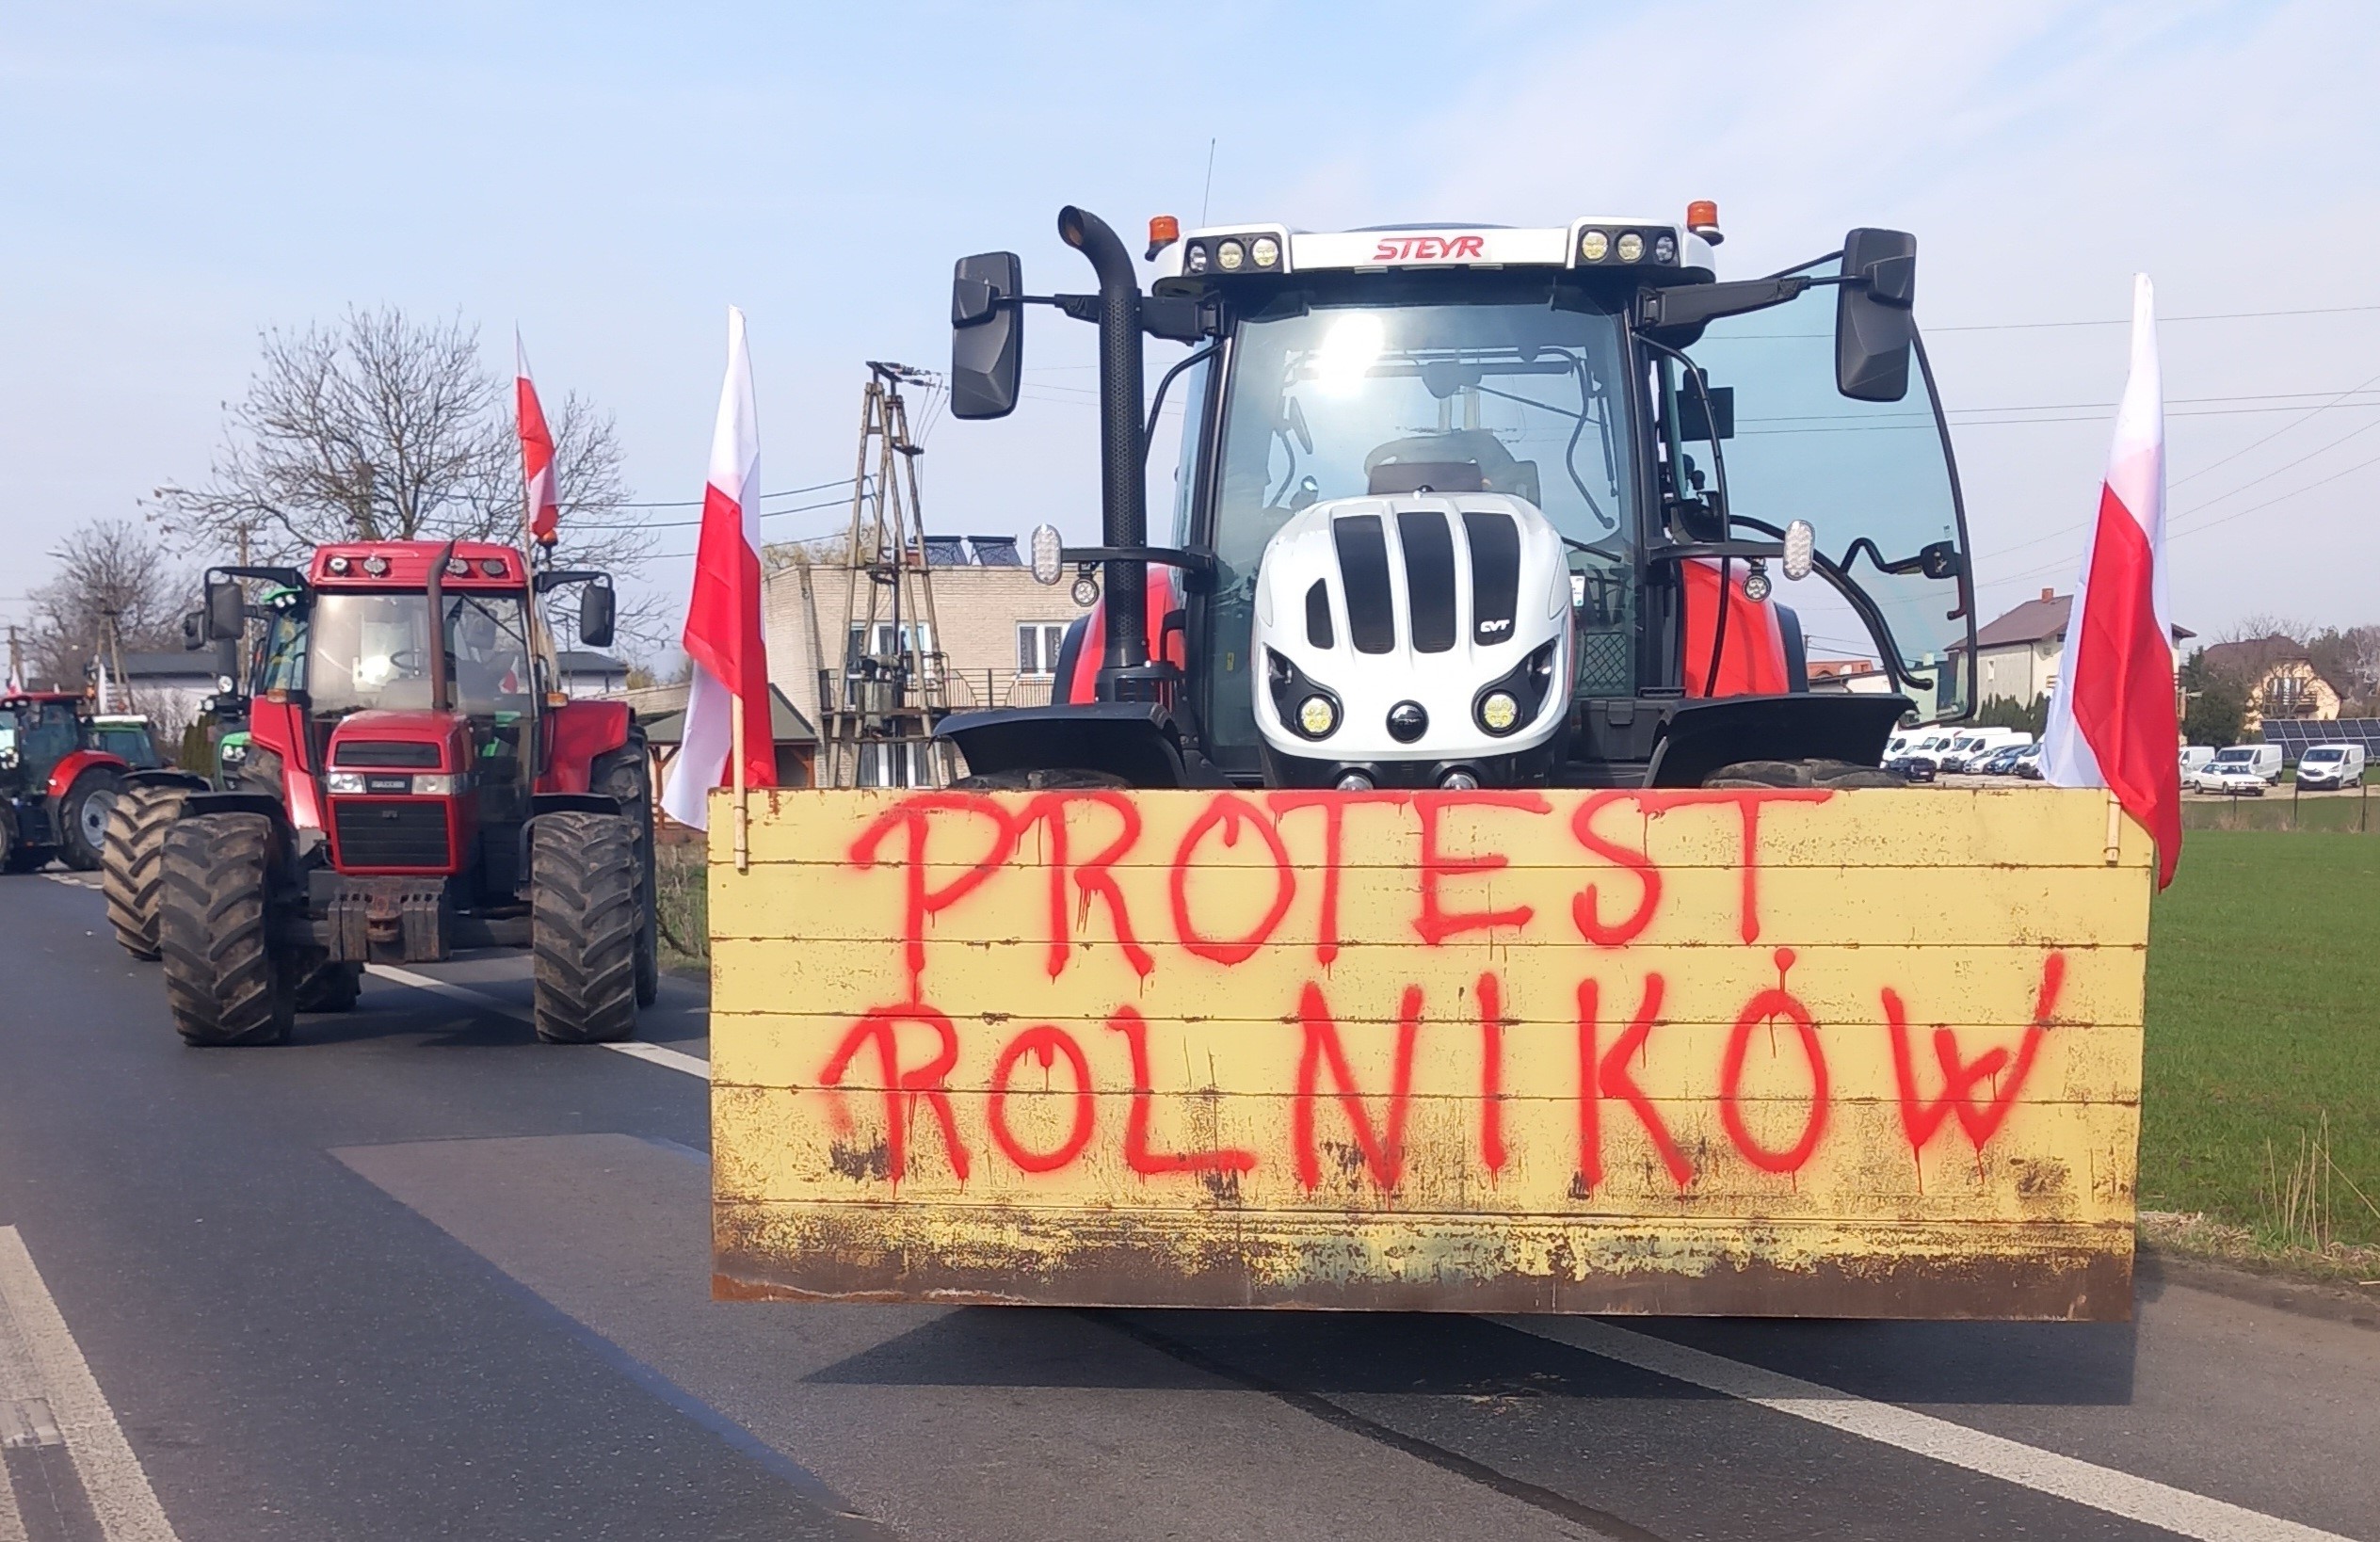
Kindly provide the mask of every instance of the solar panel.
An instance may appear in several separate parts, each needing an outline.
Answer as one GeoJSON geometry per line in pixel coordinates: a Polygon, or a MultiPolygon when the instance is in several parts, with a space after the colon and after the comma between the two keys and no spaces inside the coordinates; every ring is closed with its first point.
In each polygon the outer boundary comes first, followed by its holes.
{"type": "Polygon", "coordinates": [[[1023,566],[1016,538],[1009,536],[975,536],[969,538],[977,561],[983,566],[1014,568],[1023,566]]]}
{"type": "Polygon", "coordinates": [[[2335,744],[2362,746],[2370,757],[2380,760],[2380,718],[2363,718],[2326,720],[2267,718],[2261,727],[2265,742],[2282,747],[2285,760],[2292,763],[2298,761],[2306,749],[2317,745],[2335,744]]]}
{"type": "Polygon", "coordinates": [[[971,564],[962,538],[952,536],[929,536],[924,537],[928,567],[962,567],[971,564]]]}

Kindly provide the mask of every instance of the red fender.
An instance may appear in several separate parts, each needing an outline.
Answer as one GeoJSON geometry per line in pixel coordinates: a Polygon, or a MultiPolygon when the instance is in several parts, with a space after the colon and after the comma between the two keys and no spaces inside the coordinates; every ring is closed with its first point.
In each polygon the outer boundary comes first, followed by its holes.
{"type": "Polygon", "coordinates": [[[539,794],[574,794],[589,792],[592,761],[601,755],[627,745],[629,733],[629,708],[625,702],[602,700],[572,700],[546,714],[545,752],[534,791],[539,794]]]}
{"type": "Polygon", "coordinates": [[[94,768],[111,769],[119,778],[131,770],[127,762],[109,752],[85,748],[76,750],[62,758],[52,770],[45,787],[46,795],[53,799],[63,797],[81,775],[94,768]]]}
{"type": "Polygon", "coordinates": [[[1750,599],[1743,590],[1745,565],[1731,562],[1727,597],[1727,623],[1715,688],[1707,692],[1719,594],[1719,564],[1705,558],[1683,562],[1685,616],[1684,686],[1688,698],[1783,694],[1790,690],[1782,634],[1772,603],[1750,599]]]}
{"type": "MultiPolygon", "coordinates": [[[[1169,661],[1179,669],[1186,668],[1185,640],[1182,629],[1166,630],[1166,617],[1182,607],[1173,569],[1152,565],[1147,570],[1146,597],[1147,644],[1150,658],[1169,661]]],[[[1102,660],[1105,631],[1103,597],[1090,611],[1071,675],[1053,695],[1053,700],[1072,705],[1096,701],[1096,680],[1102,660]]]]}

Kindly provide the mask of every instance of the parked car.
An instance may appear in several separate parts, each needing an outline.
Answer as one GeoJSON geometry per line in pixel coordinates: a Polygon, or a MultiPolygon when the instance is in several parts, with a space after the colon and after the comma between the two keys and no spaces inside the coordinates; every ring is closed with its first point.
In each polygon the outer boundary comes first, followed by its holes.
{"type": "Polygon", "coordinates": [[[1972,772],[1982,759],[2002,748],[2019,746],[2032,742],[2032,735],[2026,731],[1998,728],[1984,728],[1967,731],[1956,738],[1940,758],[1940,769],[1950,772],[1972,772]]]}
{"type": "Polygon", "coordinates": [[[1929,753],[1910,753],[1900,756],[1886,763],[1884,769],[1899,774],[1911,782],[1933,782],[1937,776],[1937,763],[1929,753]]]}
{"type": "Polygon", "coordinates": [[[2280,745],[2237,745],[2224,748],[2185,780],[2185,786],[2197,791],[2222,795],[2260,795],[2264,788],[2277,783],[2283,771],[2283,752],[2280,745]]]}
{"type": "Polygon", "coordinates": [[[2033,747],[2020,745],[2005,745],[1984,755],[1968,769],[1980,775],[2002,776],[2014,774],[2018,757],[2033,747]]]}
{"type": "Polygon", "coordinates": [[[2300,757],[2296,774],[2296,787],[2309,791],[2333,791],[2361,785],[2365,770],[2368,751],[2362,747],[2355,745],[2321,745],[2308,747],[2300,757]]]}
{"type": "Polygon", "coordinates": [[[2023,779],[2044,779],[2041,760],[2042,746],[2037,743],[2021,747],[2018,751],[2013,766],[2013,773],[2023,779]]]}

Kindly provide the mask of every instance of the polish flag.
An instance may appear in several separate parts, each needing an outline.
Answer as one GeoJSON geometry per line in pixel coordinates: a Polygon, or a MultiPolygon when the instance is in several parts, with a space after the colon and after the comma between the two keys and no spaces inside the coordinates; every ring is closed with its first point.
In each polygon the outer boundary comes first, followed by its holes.
{"type": "Polygon", "coordinates": [[[2056,785],[2108,788],[2157,843],[2160,889],[2172,880],[2181,844],[2176,690],[2163,549],[2165,483],[2161,381],[2150,281],[2136,275],[2130,377],[2120,406],[2095,529],[2076,587],[2044,737],[2042,766],[2045,780],[2056,785]]]}
{"type": "Polygon", "coordinates": [[[534,384],[523,344],[516,329],[516,392],[518,425],[523,460],[525,528],[529,541],[550,543],[555,537],[558,521],[558,503],[555,469],[555,445],[534,384]]]}
{"type": "Polygon", "coordinates": [[[691,680],[681,749],[664,789],[663,808],[673,819],[706,829],[708,795],[714,788],[732,784],[732,715],[741,712],[745,731],[745,784],[755,788],[775,786],[769,684],[762,626],[760,538],[756,507],[757,426],[744,313],[729,308],[729,355],[706,486],[690,606],[682,642],[691,663],[691,680]]]}

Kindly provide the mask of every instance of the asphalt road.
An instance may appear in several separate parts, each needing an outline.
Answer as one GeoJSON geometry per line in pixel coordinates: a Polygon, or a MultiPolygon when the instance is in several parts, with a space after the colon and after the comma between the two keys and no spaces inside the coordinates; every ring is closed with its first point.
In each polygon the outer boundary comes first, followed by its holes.
{"type": "Polygon", "coordinates": [[[169,1028],[155,967],[130,962],[106,937],[95,891],[40,876],[0,879],[0,1542],[395,1538],[911,1538],[978,1542],[1090,1538],[1928,1537],[2380,1536],[2380,1330],[2148,1281],[2131,1325],[1928,1325],[1582,1320],[727,1304],[708,1300],[702,992],[673,981],[643,1031],[674,1058],[538,1046],[526,1027],[523,961],[498,956],[429,970],[447,990],[376,977],[353,1015],[304,1019],[290,1048],[189,1052],[169,1028]]]}

